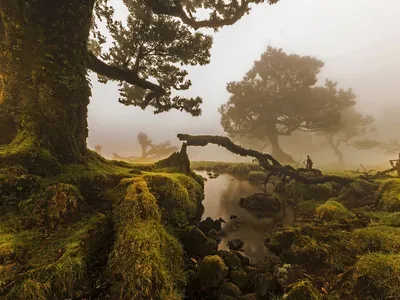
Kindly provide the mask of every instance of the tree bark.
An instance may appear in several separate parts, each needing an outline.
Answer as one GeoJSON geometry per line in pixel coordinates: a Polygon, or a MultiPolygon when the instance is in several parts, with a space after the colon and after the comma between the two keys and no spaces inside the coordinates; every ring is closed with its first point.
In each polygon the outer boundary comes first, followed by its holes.
{"type": "Polygon", "coordinates": [[[294,161],[292,157],[288,154],[283,151],[279,144],[279,140],[278,133],[276,129],[271,129],[267,134],[267,136],[271,144],[271,155],[280,161],[281,161],[285,163],[293,163],[294,161]]]}
{"type": "Polygon", "coordinates": [[[90,93],[87,77],[86,63],[87,59],[87,44],[93,12],[94,0],[40,0],[10,1],[2,0],[0,4],[0,15],[2,19],[4,38],[0,43],[0,76],[2,89],[0,95],[0,103],[2,110],[11,116],[17,127],[17,133],[13,141],[9,146],[14,152],[23,149],[44,149],[60,163],[80,162],[85,160],[87,153],[86,141],[88,134],[87,115],[90,93]]]}

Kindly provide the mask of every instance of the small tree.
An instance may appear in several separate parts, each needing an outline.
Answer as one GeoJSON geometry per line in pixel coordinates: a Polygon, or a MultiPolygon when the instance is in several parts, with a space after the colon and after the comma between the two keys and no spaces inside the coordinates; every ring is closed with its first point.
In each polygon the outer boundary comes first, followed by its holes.
{"type": "Polygon", "coordinates": [[[141,158],[146,158],[147,154],[148,150],[147,152],[148,147],[150,147],[152,146],[152,142],[148,137],[148,135],[142,132],[140,132],[137,136],[138,143],[140,144],[141,150],[141,158]]]}
{"type": "Polygon", "coordinates": [[[368,132],[372,132],[376,129],[370,126],[375,122],[373,117],[369,115],[364,115],[356,111],[354,107],[352,106],[342,110],[340,122],[330,128],[323,129],[322,133],[326,138],[330,146],[333,150],[338,159],[341,164],[344,162],[343,154],[340,148],[344,145],[352,147],[359,150],[364,150],[371,149],[380,145],[380,142],[368,139],[356,139],[365,136],[368,132]]]}
{"type": "Polygon", "coordinates": [[[145,159],[146,158],[158,159],[163,158],[168,156],[179,149],[179,148],[175,146],[171,146],[171,145],[170,141],[166,141],[162,143],[158,144],[153,144],[153,142],[149,139],[148,135],[142,132],[140,132],[137,136],[138,141],[141,147],[141,158],[145,159]]]}
{"type": "Polygon", "coordinates": [[[320,98],[318,93],[321,89],[312,89],[317,81],[317,75],[324,64],[319,60],[310,56],[289,55],[277,48],[268,47],[259,60],[255,61],[253,66],[241,81],[227,83],[227,91],[231,94],[227,103],[221,106],[219,110],[221,114],[221,124],[230,137],[245,136],[263,141],[269,141],[272,147],[272,155],[279,160],[289,162],[293,161],[292,157],[284,152],[280,147],[278,135],[290,135],[296,130],[314,130],[324,127],[336,120],[335,116],[330,103],[323,103],[329,98],[320,98]]]}

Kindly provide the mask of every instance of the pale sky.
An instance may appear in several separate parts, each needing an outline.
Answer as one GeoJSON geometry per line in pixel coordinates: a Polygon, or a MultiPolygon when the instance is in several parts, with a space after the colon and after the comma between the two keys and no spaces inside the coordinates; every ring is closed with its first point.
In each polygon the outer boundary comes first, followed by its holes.
{"type": "MultiPolygon", "coordinates": [[[[147,132],[156,142],[168,139],[177,145],[176,133],[211,134],[224,134],[219,122],[218,107],[227,101],[229,95],[225,89],[226,83],[236,80],[240,80],[268,45],[283,48],[284,52],[314,56],[326,63],[320,75],[322,83],[326,77],[337,81],[342,88],[352,87],[358,98],[360,110],[377,115],[381,107],[400,103],[400,58],[400,0],[282,0],[275,5],[259,5],[254,7],[250,14],[232,26],[224,28],[214,35],[214,43],[211,53],[211,62],[208,66],[188,68],[193,85],[186,95],[203,97],[203,115],[195,118],[186,113],[175,111],[154,115],[150,108],[144,111],[137,107],[126,107],[118,102],[118,92],[116,84],[110,83],[104,85],[97,82],[96,76],[91,75],[93,88],[91,103],[89,107],[89,135],[88,144],[91,149],[96,144],[103,144],[103,154],[108,157],[114,152],[123,155],[134,155],[138,152],[136,138],[137,133],[141,131],[147,132]]],[[[122,0],[113,0],[119,6],[122,0]]]]}

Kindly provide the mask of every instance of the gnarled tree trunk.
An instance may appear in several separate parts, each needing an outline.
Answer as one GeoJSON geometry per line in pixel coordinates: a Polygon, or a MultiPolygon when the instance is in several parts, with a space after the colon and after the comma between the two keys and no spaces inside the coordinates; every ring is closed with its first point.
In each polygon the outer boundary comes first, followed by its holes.
{"type": "Polygon", "coordinates": [[[290,163],[294,162],[293,158],[288,154],[283,151],[279,144],[279,142],[278,133],[276,129],[271,129],[267,134],[267,136],[271,144],[271,155],[280,161],[286,163],[290,163]]]}
{"type": "MultiPolygon", "coordinates": [[[[12,143],[6,148],[10,149],[8,155],[35,153],[36,149],[40,149],[60,163],[84,161],[86,156],[86,139],[88,135],[87,122],[87,106],[89,102],[90,91],[86,75],[87,43],[91,23],[94,0],[30,0],[22,1],[2,0],[0,4],[0,35],[3,35],[0,44],[0,69],[1,89],[0,100],[1,110],[11,116],[17,127],[17,132],[12,143]]],[[[1,164],[7,159],[7,153],[2,153],[1,164]]]]}
{"type": "Polygon", "coordinates": [[[338,158],[339,162],[339,164],[343,164],[344,162],[343,154],[339,149],[340,141],[337,141],[339,142],[335,144],[331,135],[326,135],[328,141],[335,154],[338,158]]]}

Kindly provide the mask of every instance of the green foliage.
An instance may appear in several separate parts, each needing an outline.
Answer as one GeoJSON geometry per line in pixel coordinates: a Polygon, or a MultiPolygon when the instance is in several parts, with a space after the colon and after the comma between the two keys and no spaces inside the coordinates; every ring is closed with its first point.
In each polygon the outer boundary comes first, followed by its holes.
{"type": "Polygon", "coordinates": [[[396,211],[400,211],[400,181],[396,180],[389,180],[384,182],[383,182],[380,187],[378,193],[379,204],[382,209],[392,212],[396,211]]]}
{"type": "Polygon", "coordinates": [[[161,223],[161,215],[159,211],[156,198],[150,192],[145,181],[138,178],[132,180],[126,191],[125,195],[115,200],[114,218],[116,233],[116,238],[108,263],[109,274],[114,277],[112,290],[122,299],[181,299],[177,290],[185,281],[183,269],[183,250],[178,241],[168,233],[161,223]]]}
{"type": "MultiPolygon", "coordinates": [[[[149,105],[155,107],[155,113],[159,113],[173,108],[187,111],[197,117],[201,111],[199,106],[202,102],[201,98],[186,98],[179,96],[172,96],[172,90],[187,90],[191,85],[191,81],[186,79],[187,72],[178,65],[207,65],[210,60],[210,51],[212,44],[212,37],[199,32],[193,32],[178,19],[162,14],[157,14],[143,1],[123,1],[129,12],[126,25],[122,22],[113,20],[113,9],[99,3],[97,10],[98,17],[105,18],[107,24],[107,28],[115,42],[106,53],[100,55],[104,60],[115,66],[132,70],[136,75],[145,80],[156,80],[159,86],[163,88],[163,94],[157,96],[157,101],[152,101],[146,97],[148,93],[145,88],[125,82],[120,83],[121,97],[119,101],[125,105],[135,105],[144,109],[149,105]]],[[[104,38],[100,33],[95,32],[100,45],[104,38]]],[[[101,78],[104,83],[108,80],[101,78]]]]}
{"type": "Polygon", "coordinates": [[[315,216],[320,219],[329,222],[331,222],[336,223],[334,222],[348,221],[353,218],[355,218],[355,217],[354,213],[345,208],[342,204],[336,201],[332,200],[329,200],[323,204],[318,206],[315,211],[315,216]]]}
{"type": "Polygon", "coordinates": [[[361,256],[356,265],[355,273],[354,275],[357,280],[354,288],[354,292],[359,295],[360,299],[366,299],[370,298],[377,299],[396,299],[400,293],[400,255],[396,254],[371,253],[361,256]]]}
{"type": "Polygon", "coordinates": [[[387,226],[373,226],[354,230],[352,234],[350,242],[350,246],[357,251],[361,253],[377,251],[384,252],[398,252],[400,249],[400,228],[396,228],[387,226]]]}
{"type": "Polygon", "coordinates": [[[366,216],[367,214],[371,219],[372,217],[372,222],[371,226],[376,225],[382,225],[396,227],[400,227],[400,212],[396,212],[390,213],[392,212],[378,211],[374,211],[372,212],[366,212],[366,216]]]}

